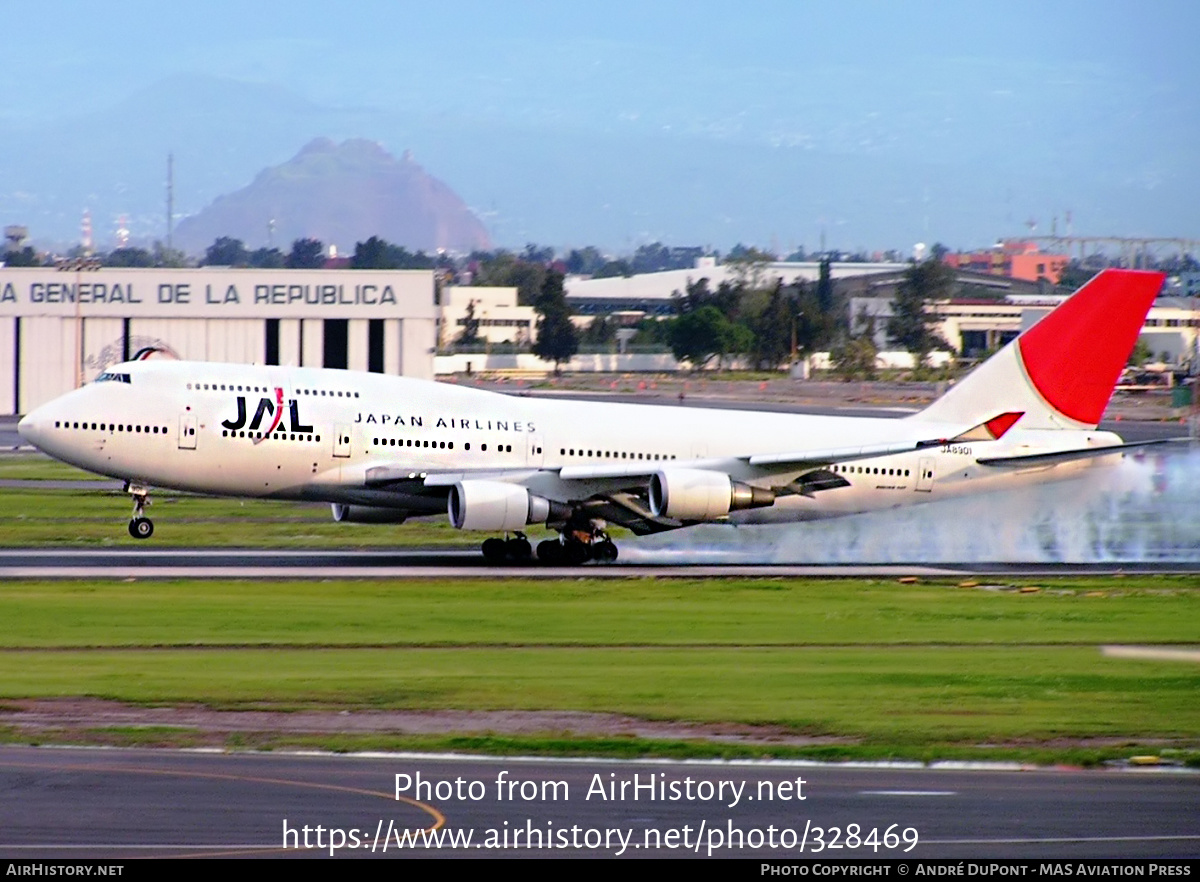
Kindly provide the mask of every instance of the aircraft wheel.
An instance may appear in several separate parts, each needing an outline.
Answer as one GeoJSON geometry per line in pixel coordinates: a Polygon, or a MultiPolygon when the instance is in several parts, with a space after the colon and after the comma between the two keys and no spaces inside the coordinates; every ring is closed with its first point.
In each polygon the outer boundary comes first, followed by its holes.
{"type": "Polygon", "coordinates": [[[592,555],[596,561],[606,563],[611,563],[616,561],[618,557],[618,547],[610,540],[604,540],[594,545],[592,549],[592,555]]]}
{"type": "Polygon", "coordinates": [[[583,543],[576,540],[568,540],[564,545],[564,554],[565,562],[574,566],[580,565],[586,562],[591,555],[589,547],[583,543]]]}
{"type": "Polygon", "coordinates": [[[533,553],[531,544],[526,538],[520,537],[514,537],[506,541],[506,549],[507,555],[514,563],[525,563],[531,560],[533,553]]]}
{"type": "Polygon", "coordinates": [[[564,562],[563,544],[557,540],[544,540],[537,545],[537,556],[539,561],[548,564],[558,564],[564,562]]]}
{"type": "Polygon", "coordinates": [[[485,540],[482,544],[482,552],[486,560],[492,564],[500,564],[505,562],[507,554],[506,542],[502,539],[495,537],[485,540]]]}
{"type": "Polygon", "coordinates": [[[151,520],[144,517],[139,517],[131,520],[128,527],[130,535],[136,539],[149,539],[153,534],[154,528],[151,520]]]}

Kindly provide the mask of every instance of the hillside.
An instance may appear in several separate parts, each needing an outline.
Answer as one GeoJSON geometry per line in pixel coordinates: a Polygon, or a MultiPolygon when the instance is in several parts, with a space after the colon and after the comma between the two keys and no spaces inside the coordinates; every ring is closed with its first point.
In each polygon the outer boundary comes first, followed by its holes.
{"type": "Polygon", "coordinates": [[[374,235],[410,249],[430,251],[441,248],[462,251],[491,248],[486,228],[447,185],[427,173],[407,153],[399,161],[376,143],[361,139],[348,140],[339,145],[324,137],[311,141],[289,162],[261,171],[248,187],[218,198],[201,212],[177,222],[175,244],[190,253],[200,253],[220,235],[241,239],[251,249],[267,244],[269,223],[274,220],[273,244],[286,251],[294,239],[310,237],[337,246],[342,253],[352,252],[355,243],[374,235]]]}

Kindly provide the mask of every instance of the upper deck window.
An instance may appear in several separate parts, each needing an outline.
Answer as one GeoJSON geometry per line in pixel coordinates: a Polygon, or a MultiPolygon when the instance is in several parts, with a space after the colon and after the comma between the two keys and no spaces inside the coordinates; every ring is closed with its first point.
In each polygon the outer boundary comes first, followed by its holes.
{"type": "Polygon", "coordinates": [[[120,382],[130,384],[132,379],[128,373],[122,373],[108,372],[106,371],[97,376],[95,382],[120,382]]]}

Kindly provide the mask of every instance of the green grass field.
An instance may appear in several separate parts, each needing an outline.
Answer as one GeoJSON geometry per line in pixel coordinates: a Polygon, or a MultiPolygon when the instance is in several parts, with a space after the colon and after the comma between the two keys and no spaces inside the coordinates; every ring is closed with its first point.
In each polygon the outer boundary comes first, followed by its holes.
{"type": "MultiPolygon", "coordinates": [[[[442,749],[634,755],[985,758],[1087,763],[1157,752],[1200,763],[1200,664],[1108,658],[1099,649],[1106,644],[1200,645],[1200,585],[1194,577],[1103,577],[1044,581],[1037,593],[865,580],[587,578],[569,580],[469,579],[455,582],[415,581],[11,581],[0,586],[0,702],[34,698],[101,698],[135,705],[186,704],[231,709],[568,710],[626,714],[645,719],[768,727],[781,738],[777,744],[563,736],[563,732],[434,736],[243,733],[229,736],[228,746],[312,746],[336,749],[442,749]],[[788,735],[816,738],[807,746],[785,743],[788,735]]],[[[479,537],[454,531],[443,519],[395,526],[332,523],[327,507],[159,493],[155,495],[156,539],[168,546],[366,547],[400,545],[475,545],[479,537]]],[[[124,531],[130,505],[125,493],[101,489],[51,489],[29,483],[0,491],[0,545],[89,547],[134,542],[124,531]]],[[[94,726],[60,736],[75,742],[188,745],[203,737],[187,728],[94,726]]],[[[83,480],[85,474],[38,456],[0,457],[0,480],[83,480]]],[[[0,740],[28,740],[28,734],[0,727],[0,740]]]]}
{"type": "MultiPolygon", "coordinates": [[[[12,582],[0,588],[0,699],[92,696],[135,704],[200,704],[223,708],[579,710],[620,713],[648,719],[769,726],[834,742],[804,748],[564,739],[558,732],[506,737],[238,736],[239,743],[408,748],[515,749],[571,752],[807,755],[821,757],[1003,757],[1039,761],[1091,762],[1168,749],[1187,761],[1200,755],[1200,665],[1108,658],[1098,648],[1107,642],[1195,645],[1200,593],[1193,578],[1059,579],[1035,593],[858,580],[469,580],[451,584],[419,581],[193,582],[12,582]]],[[[187,743],[190,736],[95,730],[96,741],[187,743]]]]}
{"type": "MultiPolygon", "coordinates": [[[[444,516],[410,521],[402,525],[339,524],[333,521],[329,505],[205,497],[168,491],[154,491],[148,514],[156,523],[155,543],[180,547],[290,547],[357,548],[410,546],[429,547],[478,547],[479,536],[455,530],[444,516]]],[[[7,455],[0,458],[0,479],[30,482],[0,490],[0,547],[98,547],[121,545],[146,547],[129,535],[126,528],[132,511],[132,497],[118,489],[60,489],[38,486],[36,482],[53,481],[107,480],[39,455],[7,455]]],[[[550,534],[535,530],[529,534],[534,541],[550,534]]]]}

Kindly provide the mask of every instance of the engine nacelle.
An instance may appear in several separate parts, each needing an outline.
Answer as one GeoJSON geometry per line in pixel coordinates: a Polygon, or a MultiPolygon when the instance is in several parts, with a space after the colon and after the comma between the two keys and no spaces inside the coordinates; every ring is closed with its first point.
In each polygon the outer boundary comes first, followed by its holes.
{"type": "Polygon", "coordinates": [[[334,521],[349,523],[403,523],[409,514],[407,510],[370,506],[338,504],[334,503],[331,507],[334,521]]]}
{"type": "Polygon", "coordinates": [[[773,490],[759,488],[733,481],[725,473],[696,469],[676,469],[657,472],[651,477],[649,488],[650,507],[654,516],[686,521],[711,521],[725,516],[731,511],[770,506],[774,504],[775,494],[773,490]]]}
{"type": "Polygon", "coordinates": [[[458,529],[475,530],[519,530],[530,524],[548,522],[554,507],[549,500],[530,494],[526,488],[513,484],[490,481],[466,480],[453,485],[448,496],[448,513],[451,524],[458,529]]]}

